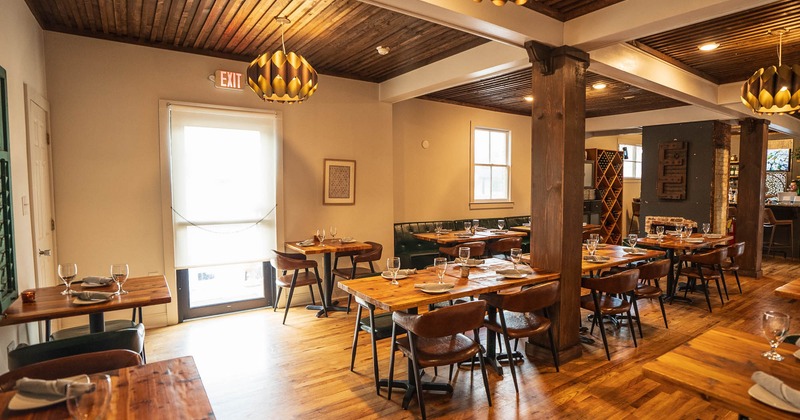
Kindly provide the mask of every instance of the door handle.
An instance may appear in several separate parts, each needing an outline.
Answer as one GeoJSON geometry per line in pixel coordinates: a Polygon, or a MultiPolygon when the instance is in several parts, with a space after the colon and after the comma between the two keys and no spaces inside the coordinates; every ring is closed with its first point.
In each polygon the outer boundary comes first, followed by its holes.
{"type": "Polygon", "coordinates": [[[41,248],[38,252],[39,255],[42,256],[51,256],[51,250],[49,249],[45,250],[41,250],[41,248]]]}

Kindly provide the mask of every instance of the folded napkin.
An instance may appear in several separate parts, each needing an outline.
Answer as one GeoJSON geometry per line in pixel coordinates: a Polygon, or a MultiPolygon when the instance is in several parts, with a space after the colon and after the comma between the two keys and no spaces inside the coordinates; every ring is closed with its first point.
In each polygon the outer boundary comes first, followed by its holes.
{"type": "MultiPolygon", "coordinates": [[[[397,274],[400,275],[412,275],[417,273],[417,271],[414,267],[414,269],[402,269],[398,270],[397,274]]],[[[382,275],[385,276],[391,277],[392,275],[391,271],[382,271],[382,275]]]]}
{"type": "Polygon", "coordinates": [[[67,385],[74,384],[73,387],[79,389],[81,393],[90,392],[94,390],[95,385],[90,383],[87,375],[66,379],[46,380],[28,378],[24,377],[18,380],[15,387],[18,392],[28,394],[35,394],[45,396],[66,397],[67,385]]]}
{"type": "Polygon", "coordinates": [[[449,283],[421,283],[413,285],[415,288],[431,290],[448,290],[453,288],[455,284],[449,283]]]}
{"type": "Polygon", "coordinates": [[[101,300],[108,300],[117,294],[113,292],[107,292],[85,291],[80,292],[73,292],[73,295],[82,300],[88,301],[101,300]]]}
{"type": "Polygon", "coordinates": [[[343,237],[342,239],[341,237],[341,242],[345,243],[354,242],[356,241],[351,237],[343,237]]]}
{"type": "Polygon", "coordinates": [[[797,408],[800,408],[800,391],[794,389],[788,386],[780,379],[761,371],[755,371],[751,377],[754,382],[762,387],[772,394],[797,408]]]}
{"type": "Polygon", "coordinates": [[[303,241],[297,243],[297,245],[304,246],[309,246],[314,244],[316,242],[312,239],[307,239],[303,241]]]}
{"type": "Polygon", "coordinates": [[[500,275],[519,275],[524,274],[526,275],[533,274],[533,271],[529,269],[500,269],[502,270],[497,270],[496,273],[500,275]]]}
{"type": "Polygon", "coordinates": [[[484,227],[476,227],[475,230],[478,231],[485,231],[488,229],[484,227]]]}
{"type": "Polygon", "coordinates": [[[605,256],[593,255],[595,256],[585,255],[587,256],[583,256],[583,260],[593,262],[603,262],[608,261],[611,259],[609,257],[605,256]]]}
{"type": "Polygon", "coordinates": [[[658,239],[659,236],[656,234],[647,234],[647,238],[650,239],[658,239]]]}
{"type": "MultiPolygon", "coordinates": [[[[531,223],[527,222],[523,223],[522,222],[522,226],[525,226],[530,227],[531,225],[531,223]]],[[[584,223],[583,225],[585,226],[586,224],[584,223]]]]}
{"type": "Polygon", "coordinates": [[[490,231],[494,233],[503,234],[508,232],[508,230],[504,229],[491,229],[490,231]]]}
{"type": "Polygon", "coordinates": [[[685,238],[684,240],[685,242],[694,243],[703,243],[704,241],[704,239],[700,238],[685,238]]]}
{"type": "Polygon", "coordinates": [[[88,276],[90,277],[85,277],[82,279],[83,283],[100,284],[110,284],[114,280],[110,277],[88,276]]]}
{"type": "Polygon", "coordinates": [[[449,233],[453,231],[450,229],[444,229],[444,228],[439,230],[439,233],[449,233]]]}

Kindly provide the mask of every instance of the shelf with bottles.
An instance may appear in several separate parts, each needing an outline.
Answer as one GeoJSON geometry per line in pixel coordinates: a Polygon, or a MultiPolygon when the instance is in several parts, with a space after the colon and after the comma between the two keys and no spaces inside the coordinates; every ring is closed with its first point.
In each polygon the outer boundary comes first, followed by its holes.
{"type": "Polygon", "coordinates": [[[729,178],[738,178],[739,170],[739,162],[738,160],[734,161],[732,159],[729,164],[729,178]]]}

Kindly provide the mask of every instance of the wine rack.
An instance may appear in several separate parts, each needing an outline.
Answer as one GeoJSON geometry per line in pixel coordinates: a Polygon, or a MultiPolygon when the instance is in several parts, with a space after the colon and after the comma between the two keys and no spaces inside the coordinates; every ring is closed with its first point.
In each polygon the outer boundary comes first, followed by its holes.
{"type": "Polygon", "coordinates": [[[598,199],[602,201],[600,219],[601,230],[600,234],[605,243],[619,245],[622,241],[622,224],[623,207],[622,203],[623,181],[623,156],[621,151],[597,149],[586,149],[587,159],[595,163],[595,187],[598,192],[598,199]]]}

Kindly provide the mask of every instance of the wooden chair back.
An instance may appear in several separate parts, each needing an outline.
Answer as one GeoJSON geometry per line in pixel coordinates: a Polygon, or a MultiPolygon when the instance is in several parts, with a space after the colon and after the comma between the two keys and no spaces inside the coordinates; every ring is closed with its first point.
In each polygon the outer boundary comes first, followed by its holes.
{"type": "Polygon", "coordinates": [[[488,246],[489,252],[492,254],[503,254],[509,252],[513,248],[521,248],[522,242],[521,237],[510,237],[508,238],[502,238],[498,240],[490,242],[488,246]]]}
{"type": "Polygon", "coordinates": [[[383,246],[381,244],[374,242],[366,241],[365,243],[370,245],[371,249],[367,250],[356,255],[353,258],[354,263],[369,262],[379,261],[381,259],[382,255],[383,246]]]}
{"type": "Polygon", "coordinates": [[[470,258],[476,258],[481,256],[484,254],[486,245],[485,242],[479,241],[472,242],[468,242],[460,244],[450,247],[440,247],[439,251],[443,254],[451,256],[455,258],[458,257],[458,249],[464,247],[470,248],[470,258]]]}
{"type": "Polygon", "coordinates": [[[681,261],[685,261],[697,264],[710,266],[719,265],[724,261],[727,256],[728,248],[726,247],[721,247],[705,253],[681,255],[679,258],[681,261]]]}
{"type": "Polygon", "coordinates": [[[631,292],[636,288],[639,277],[639,269],[633,269],[602,277],[586,278],[582,278],[582,287],[606,293],[627,293],[631,292]]]}
{"type": "Polygon", "coordinates": [[[509,294],[498,294],[482,295],[480,298],[486,300],[489,305],[509,311],[513,312],[524,313],[535,311],[552,306],[558,300],[560,283],[558,282],[549,282],[536,285],[518,292],[509,294]]]}
{"type": "Polygon", "coordinates": [[[482,300],[476,300],[446,307],[419,315],[409,314],[401,312],[393,312],[393,320],[400,326],[419,337],[432,338],[451,336],[469,330],[475,330],[483,327],[483,320],[486,309],[486,302],[482,300]]]}
{"type": "Polygon", "coordinates": [[[639,280],[656,280],[668,275],[669,272],[670,262],[668,259],[659,259],[661,260],[654,261],[638,267],[639,271],[639,280]]]}
{"type": "Polygon", "coordinates": [[[739,257],[743,255],[745,248],[745,242],[739,242],[734,244],[733,244],[728,247],[727,257],[734,259],[739,257]]]}
{"type": "Polygon", "coordinates": [[[296,253],[289,253],[272,250],[275,254],[276,268],[278,270],[288,271],[293,270],[297,270],[316,267],[317,265],[316,261],[312,260],[307,260],[305,255],[296,253]]]}

